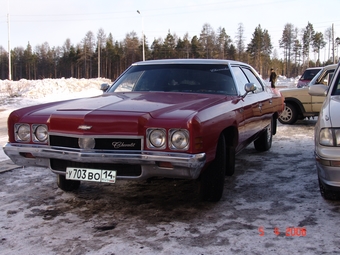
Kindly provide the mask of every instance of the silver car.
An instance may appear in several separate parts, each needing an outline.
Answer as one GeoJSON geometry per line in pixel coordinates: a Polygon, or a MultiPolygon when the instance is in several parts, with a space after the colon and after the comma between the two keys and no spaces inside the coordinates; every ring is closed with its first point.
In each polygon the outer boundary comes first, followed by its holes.
{"type": "Polygon", "coordinates": [[[309,88],[309,93],[313,96],[327,96],[322,106],[315,128],[315,134],[314,138],[315,142],[315,154],[317,171],[321,195],[326,199],[334,200],[340,198],[340,110],[340,73],[339,64],[334,73],[329,86],[319,85],[314,85],[309,88]]]}

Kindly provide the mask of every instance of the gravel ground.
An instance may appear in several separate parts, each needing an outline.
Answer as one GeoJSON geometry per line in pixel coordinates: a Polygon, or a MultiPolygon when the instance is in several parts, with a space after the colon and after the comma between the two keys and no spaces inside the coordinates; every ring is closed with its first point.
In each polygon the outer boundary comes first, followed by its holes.
{"type": "Polygon", "coordinates": [[[197,183],[193,181],[155,179],[148,182],[137,182],[119,181],[115,184],[82,183],[81,188],[75,193],[66,193],[57,188],[55,175],[45,168],[24,167],[0,173],[0,254],[72,254],[200,254],[340,254],[340,233],[337,228],[340,224],[340,202],[323,200],[319,192],[313,150],[313,135],[315,120],[305,120],[291,126],[279,125],[271,150],[263,153],[258,153],[251,144],[237,157],[236,175],[226,178],[224,194],[222,200],[217,203],[204,203],[197,200],[197,183]]]}

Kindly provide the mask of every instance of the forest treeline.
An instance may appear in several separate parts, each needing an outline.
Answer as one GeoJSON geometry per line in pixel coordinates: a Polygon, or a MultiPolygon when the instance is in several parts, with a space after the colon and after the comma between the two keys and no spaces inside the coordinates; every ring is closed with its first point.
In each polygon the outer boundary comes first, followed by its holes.
{"type": "MultiPolygon", "coordinates": [[[[269,32],[260,25],[256,27],[248,44],[244,41],[244,28],[242,23],[239,24],[234,41],[227,33],[224,28],[220,27],[215,31],[208,23],[204,24],[200,34],[190,37],[187,33],[181,38],[169,31],[165,38],[154,39],[152,43],[148,42],[146,34],[140,39],[134,31],[127,33],[125,38],[121,41],[115,40],[110,32],[107,36],[103,29],[99,29],[96,35],[91,31],[87,32],[83,40],[75,45],[71,43],[70,39],[66,39],[64,45],[56,47],[50,47],[48,41],[34,48],[28,43],[26,47],[16,47],[11,50],[11,80],[27,79],[32,80],[47,78],[71,78],[90,78],[103,77],[114,80],[129,66],[134,62],[143,60],[143,44],[145,59],[204,58],[238,60],[252,65],[264,78],[268,77],[271,68],[275,69],[277,73],[289,77],[297,77],[305,68],[313,66],[321,66],[333,63],[336,58],[337,50],[340,43],[340,38],[334,38],[334,28],[330,26],[324,33],[315,31],[312,24],[308,22],[305,28],[299,29],[288,22],[284,27],[279,45],[282,50],[281,57],[273,48],[269,32]],[[328,55],[326,61],[320,61],[320,51],[325,48],[328,55]],[[311,60],[310,56],[314,56],[315,61],[311,60]]],[[[0,79],[4,80],[9,78],[9,53],[0,45],[0,79]]]]}

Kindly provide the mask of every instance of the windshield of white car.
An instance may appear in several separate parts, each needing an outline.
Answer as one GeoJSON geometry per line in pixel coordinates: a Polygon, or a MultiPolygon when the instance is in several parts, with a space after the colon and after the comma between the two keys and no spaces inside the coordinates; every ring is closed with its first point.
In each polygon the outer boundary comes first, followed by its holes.
{"type": "Polygon", "coordinates": [[[316,82],[320,75],[323,71],[323,69],[321,69],[313,78],[308,85],[309,86],[316,84],[316,82]]]}
{"type": "Polygon", "coordinates": [[[302,75],[299,80],[312,80],[312,78],[323,68],[319,67],[321,68],[316,68],[306,69],[302,75]]]}
{"type": "Polygon", "coordinates": [[[108,92],[132,92],[139,91],[152,92],[156,91],[173,92],[200,93],[218,94],[233,95],[237,95],[237,90],[232,76],[229,67],[225,65],[179,64],[162,64],[160,65],[138,65],[130,67],[113,85],[108,92]]]}

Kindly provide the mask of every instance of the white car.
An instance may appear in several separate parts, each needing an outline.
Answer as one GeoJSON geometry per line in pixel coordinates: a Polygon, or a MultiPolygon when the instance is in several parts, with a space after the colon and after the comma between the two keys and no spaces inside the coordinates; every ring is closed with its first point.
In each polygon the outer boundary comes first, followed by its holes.
{"type": "Polygon", "coordinates": [[[340,73],[339,64],[334,73],[329,86],[319,85],[310,86],[309,90],[309,94],[313,96],[326,96],[325,100],[322,106],[317,123],[315,127],[315,134],[314,138],[315,144],[315,153],[317,172],[321,195],[326,199],[340,199],[340,189],[340,110],[340,73]]]}

